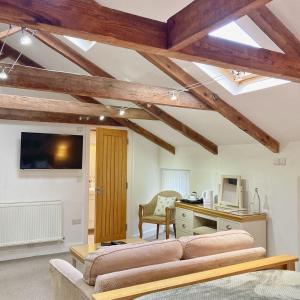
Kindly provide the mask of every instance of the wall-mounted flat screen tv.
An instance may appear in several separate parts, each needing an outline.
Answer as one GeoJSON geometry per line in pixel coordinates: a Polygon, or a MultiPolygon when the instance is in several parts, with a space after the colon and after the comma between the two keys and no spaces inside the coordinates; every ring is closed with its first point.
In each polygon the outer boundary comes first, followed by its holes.
{"type": "Polygon", "coordinates": [[[21,132],[21,139],[20,164],[20,169],[82,169],[83,141],[83,136],[77,135],[67,135],[53,134],[37,133],[21,132]]]}

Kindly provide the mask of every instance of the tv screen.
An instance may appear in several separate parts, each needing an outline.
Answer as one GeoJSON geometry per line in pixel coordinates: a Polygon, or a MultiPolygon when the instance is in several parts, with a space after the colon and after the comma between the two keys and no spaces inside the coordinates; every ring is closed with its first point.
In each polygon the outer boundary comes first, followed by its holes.
{"type": "Polygon", "coordinates": [[[66,135],[52,134],[36,133],[22,132],[21,135],[20,169],[82,169],[83,136],[77,135],[66,135]]]}

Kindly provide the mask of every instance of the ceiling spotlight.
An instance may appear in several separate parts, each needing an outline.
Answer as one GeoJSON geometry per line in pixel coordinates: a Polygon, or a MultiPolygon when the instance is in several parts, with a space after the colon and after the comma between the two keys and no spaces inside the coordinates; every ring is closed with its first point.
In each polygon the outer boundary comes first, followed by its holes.
{"type": "Polygon", "coordinates": [[[31,36],[30,36],[26,33],[24,29],[22,29],[22,35],[20,39],[20,41],[21,45],[26,46],[28,46],[33,43],[32,42],[31,36]]]}
{"type": "Polygon", "coordinates": [[[6,73],[4,69],[3,68],[0,74],[0,80],[4,80],[8,79],[8,75],[6,73]]]}
{"type": "Polygon", "coordinates": [[[174,101],[178,100],[177,99],[177,96],[175,91],[173,91],[171,96],[171,100],[174,101]]]}
{"type": "Polygon", "coordinates": [[[82,116],[80,116],[79,119],[79,121],[82,121],[82,116]]]}
{"type": "Polygon", "coordinates": [[[101,115],[99,118],[100,121],[103,121],[105,118],[105,116],[101,115]]]}
{"type": "Polygon", "coordinates": [[[119,114],[121,116],[125,115],[125,109],[120,109],[119,114]]]}

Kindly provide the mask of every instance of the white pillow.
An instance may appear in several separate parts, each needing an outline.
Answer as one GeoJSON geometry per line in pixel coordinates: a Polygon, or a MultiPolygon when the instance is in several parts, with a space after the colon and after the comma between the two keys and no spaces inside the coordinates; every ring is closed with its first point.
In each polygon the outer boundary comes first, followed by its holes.
{"type": "Polygon", "coordinates": [[[158,195],[158,198],[156,207],[154,213],[154,215],[159,216],[166,216],[165,208],[175,208],[176,197],[166,197],[158,195]]]}

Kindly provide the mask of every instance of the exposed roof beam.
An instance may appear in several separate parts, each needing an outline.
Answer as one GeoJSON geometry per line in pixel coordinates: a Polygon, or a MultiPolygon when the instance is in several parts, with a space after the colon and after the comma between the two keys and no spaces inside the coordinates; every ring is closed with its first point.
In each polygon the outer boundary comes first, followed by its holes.
{"type": "Polygon", "coordinates": [[[110,126],[121,126],[119,123],[110,118],[107,118],[101,122],[98,117],[83,116],[80,121],[78,115],[75,115],[63,113],[56,113],[36,111],[28,111],[13,109],[0,108],[0,119],[9,120],[14,120],[36,122],[42,122],[59,123],[82,124],[87,125],[110,126]]]}
{"type": "Polygon", "coordinates": [[[18,1],[12,0],[0,0],[0,22],[19,25],[56,34],[67,35],[110,44],[117,46],[133,49],[138,51],[191,61],[206,63],[218,66],[243,70],[253,73],[300,82],[300,64],[299,60],[272,51],[243,46],[225,41],[213,42],[207,50],[207,45],[202,46],[202,40],[179,51],[167,49],[167,24],[99,6],[95,1],[71,0],[33,1],[22,0],[18,1]]]}
{"type": "MultiPolygon", "coordinates": [[[[152,133],[133,122],[127,119],[123,118],[124,119],[118,118],[106,118],[105,123],[120,124],[143,136],[145,138],[162,148],[174,154],[175,154],[175,147],[152,133]]],[[[20,58],[19,62],[25,65],[38,68],[44,68],[23,54],[20,58]]],[[[73,97],[82,102],[87,103],[92,103],[102,105],[100,102],[93,98],[84,96],[73,96],[73,97]]],[[[7,45],[6,46],[5,51],[8,51],[9,55],[14,59],[18,58],[19,53],[13,48],[7,45]]],[[[99,125],[101,124],[104,125],[102,120],[99,125]]],[[[14,114],[14,118],[16,118],[16,114],[14,114]]],[[[20,110],[18,114],[19,116],[21,111],[20,110]]],[[[40,121],[37,118],[36,121],[40,121]]],[[[66,123],[68,123],[67,121],[66,119],[66,123]]],[[[12,116],[12,114],[9,115],[12,116]]]]}
{"type": "MultiPolygon", "coordinates": [[[[109,74],[87,59],[57,38],[50,34],[43,32],[37,32],[36,36],[39,40],[53,49],[83,69],[84,69],[92,75],[105,77],[110,78],[115,78],[109,74]]],[[[171,116],[162,110],[158,106],[152,105],[150,109],[147,105],[140,105],[140,107],[147,111],[151,114],[156,118],[163,122],[175,130],[179,132],[188,138],[201,145],[206,149],[214,154],[218,153],[217,146],[206,138],[176,119],[171,116]]]]}
{"type": "MultiPolygon", "coordinates": [[[[279,143],[274,139],[235,109],[207,88],[204,86],[199,86],[190,90],[199,100],[203,101],[223,116],[259,142],[275,153],[279,153],[279,143]]],[[[144,57],[176,81],[183,86],[188,86],[197,83],[197,80],[194,78],[175,63],[171,60],[167,58],[153,55],[142,54],[144,57]]]]}
{"type": "Polygon", "coordinates": [[[168,47],[174,50],[180,50],[201,39],[211,31],[239,18],[264,5],[272,0],[213,0],[215,1],[207,0],[194,0],[193,2],[170,18],[167,22],[168,26],[168,47]]]}
{"type": "Polygon", "coordinates": [[[300,62],[298,58],[293,57],[280,53],[260,48],[256,48],[214,37],[206,36],[202,40],[186,48],[184,53],[188,53],[192,56],[201,56],[204,63],[214,65],[218,67],[232,69],[236,69],[264,76],[278,78],[292,81],[300,83],[300,62]]]}
{"type": "MultiPolygon", "coordinates": [[[[68,113],[78,115],[82,115],[99,117],[101,115],[109,117],[114,117],[123,118],[119,114],[119,110],[111,107],[107,107],[103,105],[94,104],[88,103],[83,103],[75,101],[56,100],[52,100],[40,98],[32,97],[24,97],[12,95],[0,95],[0,107],[10,109],[16,109],[30,111],[38,111],[58,113],[68,113]]],[[[145,111],[140,109],[126,109],[126,117],[136,119],[144,118],[145,111]]],[[[146,117],[149,116],[148,112],[146,117]]]]}
{"type": "Polygon", "coordinates": [[[300,56],[300,42],[297,38],[278,18],[271,12],[269,8],[265,6],[253,11],[248,15],[262,30],[284,53],[289,55],[300,56]]]}
{"type": "Polygon", "coordinates": [[[163,122],[169,125],[170,127],[184,135],[186,137],[203,146],[205,149],[214,154],[218,154],[218,146],[195,131],[181,122],[176,119],[158,107],[153,105],[141,104],[140,105],[140,106],[157,117],[163,122]]]}
{"type": "Polygon", "coordinates": [[[78,37],[89,40],[101,41],[110,44],[120,41],[120,45],[131,47],[137,44],[152,48],[167,48],[167,27],[165,23],[114,10],[100,5],[96,1],[88,0],[66,0],[38,1],[17,0],[1,0],[0,5],[1,9],[0,14],[1,23],[14,24],[57,34],[78,37]]]}
{"type": "Polygon", "coordinates": [[[22,29],[20,27],[16,26],[11,28],[10,28],[1,32],[0,33],[0,40],[3,39],[4,39],[10,36],[15,34],[16,33],[21,31],[22,29]]]}
{"type": "MultiPolygon", "coordinates": [[[[157,87],[113,79],[93,76],[82,75],[53,71],[21,66],[15,66],[12,72],[10,72],[8,79],[0,82],[0,85],[5,86],[28,89],[54,92],[67,94],[102,98],[107,99],[115,99],[135,102],[139,103],[142,102],[165,105],[198,109],[210,109],[199,101],[192,95],[186,92],[182,92],[176,101],[169,99],[173,89],[157,87]]],[[[0,66],[8,68],[8,65],[0,64],[0,66]]]]}

